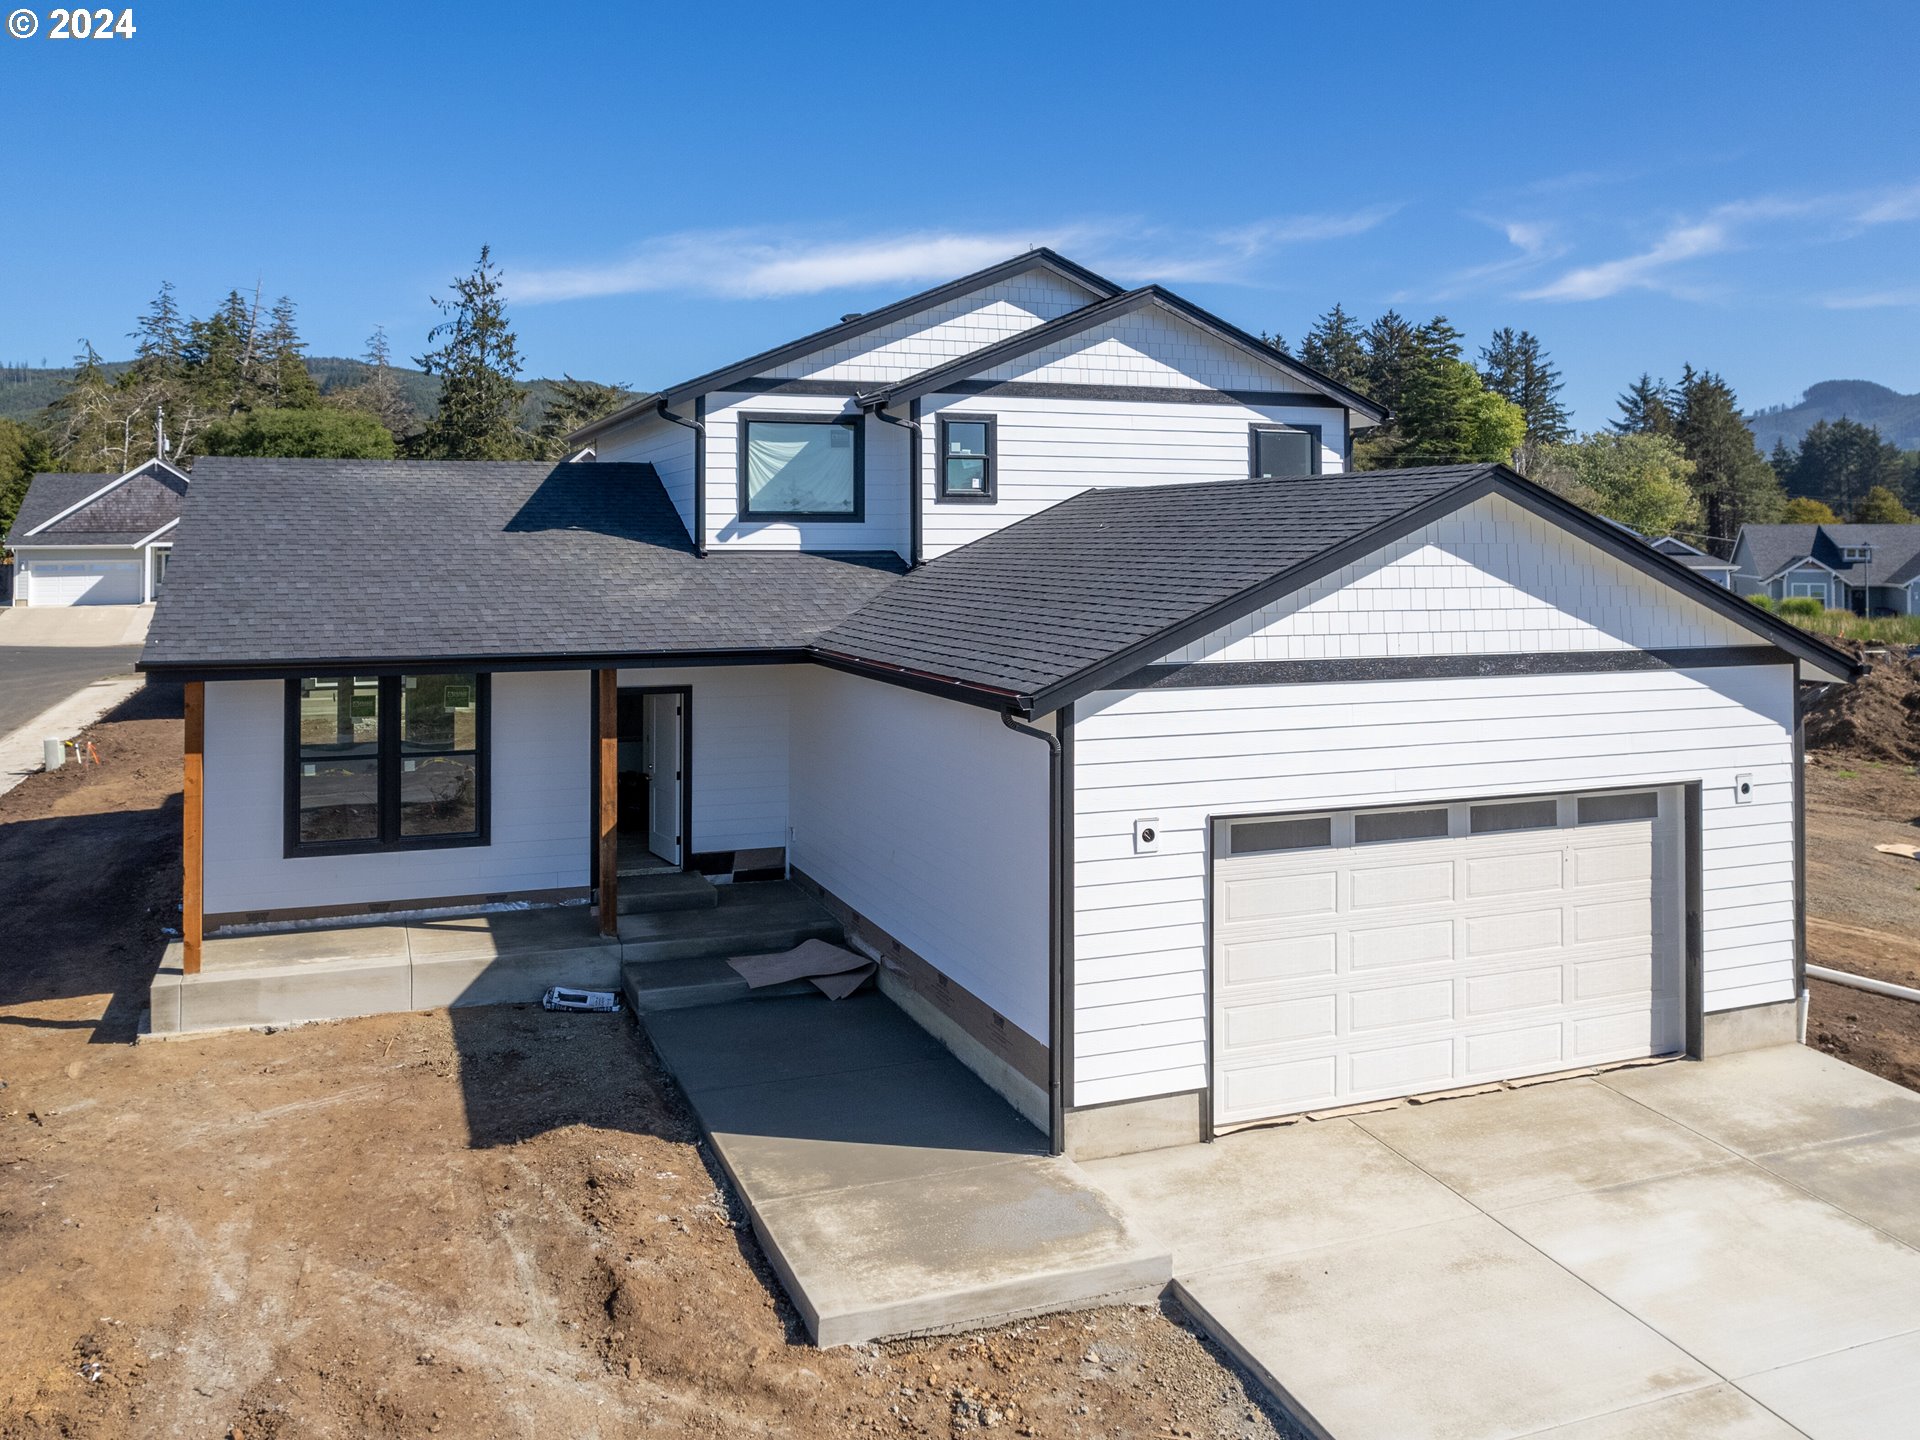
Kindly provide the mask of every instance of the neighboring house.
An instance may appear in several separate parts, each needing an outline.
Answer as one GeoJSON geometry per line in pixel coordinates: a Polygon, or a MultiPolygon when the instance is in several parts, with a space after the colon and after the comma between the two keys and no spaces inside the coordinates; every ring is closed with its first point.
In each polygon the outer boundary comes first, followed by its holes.
{"type": "Polygon", "coordinates": [[[1742,595],[1765,594],[1773,599],[1816,598],[1827,608],[1867,615],[1920,613],[1920,524],[1838,524],[1748,525],[1741,528],[1733,554],[1735,590],[1742,595]]]}
{"type": "Polygon", "coordinates": [[[1799,693],[1854,675],[1849,657],[1498,465],[1342,474],[1354,430],[1380,421],[1379,408],[1165,291],[1120,289],[1042,250],[650,397],[578,434],[599,458],[564,465],[206,459],[142,668],[188,682],[188,965],[205,925],[612,893],[612,823],[629,748],[650,757],[646,842],[654,860],[718,875],[790,874],[902,967],[887,983],[942,1016],[941,1037],[1066,1150],[1147,1148],[1278,1115],[1673,1051],[1791,1037],[1803,986],[1799,693]]]}
{"type": "Polygon", "coordinates": [[[188,476],[164,461],[150,460],[121,475],[44,473],[35,475],[4,544],[16,558],[13,604],[30,606],[137,605],[152,602],[161,590],[189,484],[188,476]]]}
{"type": "Polygon", "coordinates": [[[1736,567],[1732,561],[1722,560],[1677,538],[1669,536],[1648,542],[1652,548],[1723,588],[1733,589],[1736,567]]]}

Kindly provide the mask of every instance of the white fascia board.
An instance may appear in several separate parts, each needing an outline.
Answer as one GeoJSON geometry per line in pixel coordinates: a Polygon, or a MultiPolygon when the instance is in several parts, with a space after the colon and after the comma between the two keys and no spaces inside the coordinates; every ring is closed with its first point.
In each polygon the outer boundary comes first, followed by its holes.
{"type": "Polygon", "coordinates": [[[135,548],[141,548],[147,546],[160,536],[165,534],[177,526],[180,518],[176,517],[135,543],[135,548]]]}

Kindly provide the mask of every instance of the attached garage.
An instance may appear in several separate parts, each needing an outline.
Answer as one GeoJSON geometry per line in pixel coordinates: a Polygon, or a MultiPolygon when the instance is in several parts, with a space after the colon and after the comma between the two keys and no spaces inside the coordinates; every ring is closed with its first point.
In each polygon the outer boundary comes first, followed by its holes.
{"type": "Polygon", "coordinates": [[[24,598],[28,604],[41,607],[113,604],[140,604],[143,598],[143,562],[142,558],[57,560],[35,556],[24,566],[24,598]]]}
{"type": "Polygon", "coordinates": [[[1212,850],[1212,1110],[1215,1129],[1296,1112],[1680,1051],[1685,1042],[1683,888],[1678,788],[1668,787],[1218,820],[1212,850]]]}

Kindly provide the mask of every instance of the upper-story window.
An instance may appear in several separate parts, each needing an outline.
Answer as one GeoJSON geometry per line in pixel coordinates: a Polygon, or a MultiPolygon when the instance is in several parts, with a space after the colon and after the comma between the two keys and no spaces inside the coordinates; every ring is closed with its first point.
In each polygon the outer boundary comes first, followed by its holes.
{"type": "Polygon", "coordinates": [[[937,441],[939,460],[939,496],[944,499],[991,500],[995,498],[997,479],[996,426],[994,417],[942,416],[938,418],[937,441]]]}
{"type": "Polygon", "coordinates": [[[1872,549],[1871,545],[1849,545],[1842,548],[1843,559],[1850,562],[1855,561],[1865,561],[1871,559],[1872,549]]]}
{"type": "Polygon", "coordinates": [[[805,519],[817,521],[859,521],[863,514],[863,439],[860,421],[851,417],[770,413],[740,415],[739,472],[740,510],[744,517],[764,519],[805,519]]]}
{"type": "Polygon", "coordinates": [[[1256,425],[1250,427],[1250,459],[1252,475],[1256,478],[1315,475],[1321,474],[1321,427],[1314,425],[1256,425]]]}

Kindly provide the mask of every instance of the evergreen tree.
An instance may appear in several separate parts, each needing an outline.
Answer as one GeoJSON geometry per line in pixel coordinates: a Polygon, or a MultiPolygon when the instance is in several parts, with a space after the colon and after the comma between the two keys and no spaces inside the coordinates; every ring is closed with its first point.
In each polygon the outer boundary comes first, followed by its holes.
{"type": "Polygon", "coordinates": [[[1777,439],[1768,462],[1783,486],[1789,487],[1798,458],[1796,450],[1788,446],[1784,437],[1777,439]]]}
{"type": "Polygon", "coordinates": [[[123,452],[123,429],[114,385],[102,368],[100,357],[89,341],[83,339],[81,352],[74,358],[74,371],[60,397],[49,407],[50,437],[54,460],[60,470],[70,472],[106,471],[123,452]]]}
{"type": "Polygon", "coordinates": [[[633,397],[624,386],[577,380],[566,374],[561,381],[553,383],[553,391],[535,433],[538,451],[544,458],[561,459],[571,453],[566,439],[572,432],[618,409],[633,397]]]}
{"type": "Polygon", "coordinates": [[[1778,477],[1760,455],[1731,388],[1715,373],[1696,371],[1689,364],[1676,391],[1675,437],[1694,466],[1693,486],[1701,502],[1708,546],[1724,557],[1730,553],[1741,525],[1770,522],[1778,513],[1784,497],[1778,477]]]}
{"type": "Polygon", "coordinates": [[[1839,514],[1851,513],[1869,490],[1880,486],[1896,496],[1904,489],[1905,460],[1898,448],[1881,440],[1878,430],[1843,417],[1835,422],[1818,421],[1804,434],[1785,484],[1790,494],[1821,499],[1839,514]]]}
{"type": "Polygon", "coordinates": [[[338,403],[373,417],[397,438],[408,436],[416,427],[418,418],[403,392],[391,364],[389,343],[383,327],[377,326],[366,342],[367,349],[362,358],[369,368],[367,378],[360,384],[339,394],[338,403]]]}
{"type": "Polygon", "coordinates": [[[0,418],[0,536],[9,532],[34,474],[52,464],[51,452],[44,438],[14,420],[0,418]]]}
{"type": "Polygon", "coordinates": [[[1496,331],[1480,356],[1481,377],[1487,388],[1518,405],[1526,419],[1526,439],[1523,446],[1522,469],[1531,469],[1530,462],[1544,446],[1564,443],[1571,438],[1568,412],[1558,397],[1565,383],[1533,334],[1504,327],[1496,331]]]}
{"type": "Polygon", "coordinates": [[[1269,333],[1262,330],[1257,338],[1263,343],[1282,354],[1291,356],[1291,352],[1283,335],[1278,332],[1269,333]]]}
{"type": "Polygon", "coordinates": [[[1397,442],[1384,458],[1392,465],[1425,465],[1491,461],[1510,464],[1525,435],[1525,420],[1517,405],[1485,388],[1473,367],[1455,356],[1438,353],[1428,356],[1408,382],[1396,426],[1397,442]]]}
{"type": "Polygon", "coordinates": [[[150,379],[165,381],[179,378],[184,371],[189,326],[180,312],[172,283],[164,280],[156,297],[128,337],[136,341],[136,360],[134,369],[150,379]]]}
{"type": "Polygon", "coordinates": [[[1853,522],[1860,524],[1913,524],[1916,517],[1909,512],[1892,490],[1882,485],[1875,485],[1868,489],[1852,515],[1853,522]]]}
{"type": "Polygon", "coordinates": [[[1395,311],[1389,310],[1371,323],[1364,334],[1366,357],[1363,372],[1366,393],[1392,412],[1399,412],[1407,383],[1418,363],[1419,351],[1413,328],[1395,311]]]}
{"type": "Polygon", "coordinates": [[[1622,415],[1610,424],[1615,433],[1673,435],[1676,428],[1676,396],[1663,379],[1657,381],[1644,371],[1641,377],[1617,400],[1622,415]]]}
{"type": "Polygon", "coordinates": [[[265,402],[273,408],[313,408],[321,403],[320,392],[305,364],[305,344],[298,334],[294,301],[284,295],[276,301],[270,312],[268,325],[259,337],[263,372],[261,386],[265,402]]]}
{"type": "Polygon", "coordinates": [[[1319,317],[1301,345],[1298,356],[1300,361],[1340,384],[1352,389],[1364,389],[1367,352],[1361,333],[1340,304],[1336,304],[1319,317]]]}
{"type": "Polygon", "coordinates": [[[525,402],[514,381],[521,367],[515,335],[508,322],[500,286],[500,270],[491,262],[490,247],[482,246],[475,269],[453,281],[453,298],[432,301],[446,318],[430,332],[429,340],[442,342],[416,360],[426,372],[441,377],[438,411],[419,436],[419,448],[426,457],[452,459],[512,459],[527,454],[529,438],[519,423],[525,402]]]}

